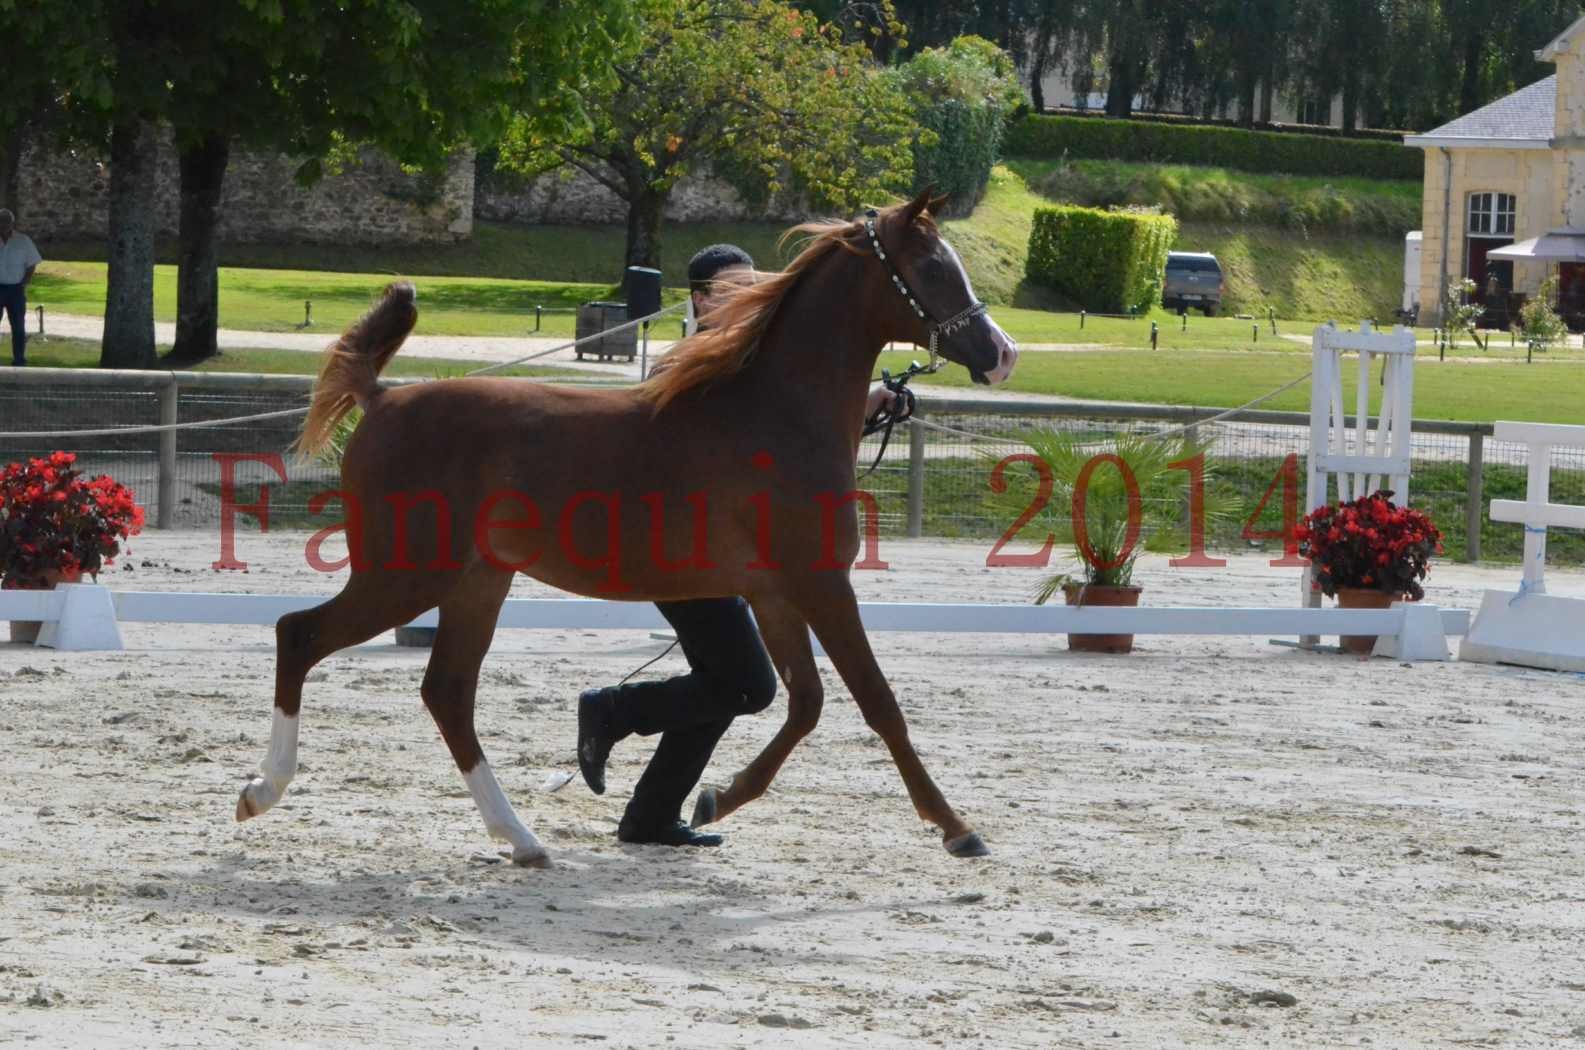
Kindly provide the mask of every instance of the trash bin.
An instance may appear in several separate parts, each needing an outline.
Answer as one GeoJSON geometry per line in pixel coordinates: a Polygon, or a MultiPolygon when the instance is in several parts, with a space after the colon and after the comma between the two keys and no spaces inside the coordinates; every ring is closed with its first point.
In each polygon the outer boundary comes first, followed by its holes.
{"type": "MultiPolygon", "coordinates": [[[[626,303],[594,301],[580,305],[577,310],[575,332],[579,340],[596,335],[626,323],[629,319],[626,303]]],[[[576,349],[576,357],[581,361],[586,355],[605,360],[616,358],[632,361],[637,353],[637,332],[634,327],[585,343],[580,343],[576,349]]]]}

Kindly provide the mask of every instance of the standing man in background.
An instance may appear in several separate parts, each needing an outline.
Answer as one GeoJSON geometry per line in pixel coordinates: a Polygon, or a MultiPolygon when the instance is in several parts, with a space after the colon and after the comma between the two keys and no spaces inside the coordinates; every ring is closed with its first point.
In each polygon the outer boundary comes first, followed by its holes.
{"type": "Polygon", "coordinates": [[[42,258],[30,237],[15,231],[15,215],[7,209],[0,209],[0,303],[12,330],[12,364],[18,367],[25,366],[26,326],[26,288],[42,258]]]}

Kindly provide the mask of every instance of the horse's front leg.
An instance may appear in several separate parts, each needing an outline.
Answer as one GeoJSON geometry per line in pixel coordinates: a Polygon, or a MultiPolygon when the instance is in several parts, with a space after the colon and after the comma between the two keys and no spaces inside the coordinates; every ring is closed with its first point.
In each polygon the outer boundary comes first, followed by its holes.
{"type": "Polygon", "coordinates": [[[814,660],[806,621],[786,598],[762,596],[751,601],[755,618],[769,653],[789,696],[786,720],[769,744],[722,789],[703,788],[698,798],[691,823],[697,827],[720,819],[763,794],[793,750],[817,725],[823,706],[823,690],[814,660]]]}
{"type": "Polygon", "coordinates": [[[848,578],[844,574],[830,576],[830,584],[800,608],[857,703],[868,726],[884,740],[902,777],[919,817],[941,829],[946,850],[958,857],[985,856],[989,852],[977,832],[953,810],[931,778],[911,743],[906,721],[892,691],[871,650],[848,578]]]}

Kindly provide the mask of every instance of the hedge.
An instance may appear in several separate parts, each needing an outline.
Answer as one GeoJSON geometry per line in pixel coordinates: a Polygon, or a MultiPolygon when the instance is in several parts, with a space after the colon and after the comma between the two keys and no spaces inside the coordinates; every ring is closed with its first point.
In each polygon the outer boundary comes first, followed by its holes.
{"type": "Polygon", "coordinates": [[[916,141],[913,150],[915,170],[913,192],[918,192],[928,187],[948,197],[947,215],[969,215],[983,196],[989,180],[1003,126],[1003,116],[988,106],[972,107],[956,99],[945,99],[922,110],[917,116],[920,125],[936,133],[937,141],[928,147],[916,141]]]}
{"type": "MultiPolygon", "coordinates": [[[[1153,112],[1135,110],[1125,120],[1164,123],[1180,126],[1211,126],[1282,133],[1392,142],[1401,144],[1404,135],[1415,134],[1413,130],[1378,128],[1356,128],[1351,130],[1325,125],[1273,122],[1256,122],[1251,126],[1231,118],[1209,118],[1186,114],[1153,112]]],[[[1041,112],[1047,115],[1073,117],[1087,119],[1119,119],[1107,117],[1103,111],[1092,109],[1088,110],[1059,106],[1048,106],[1041,112]]]]}
{"type": "Polygon", "coordinates": [[[1252,172],[1372,177],[1420,181],[1423,177],[1423,155],[1421,150],[1392,143],[1300,134],[1255,131],[1224,127],[1030,114],[1010,126],[1003,147],[1004,154],[1046,158],[1063,156],[1145,162],[1220,166],[1252,172]]]}
{"type": "Polygon", "coordinates": [[[1160,302],[1166,257],[1177,233],[1177,220],[1167,215],[1128,211],[1108,211],[1070,206],[1038,207],[1034,214],[1025,272],[1031,280],[1050,287],[1079,302],[1087,311],[1118,313],[1144,311],[1160,302]]]}

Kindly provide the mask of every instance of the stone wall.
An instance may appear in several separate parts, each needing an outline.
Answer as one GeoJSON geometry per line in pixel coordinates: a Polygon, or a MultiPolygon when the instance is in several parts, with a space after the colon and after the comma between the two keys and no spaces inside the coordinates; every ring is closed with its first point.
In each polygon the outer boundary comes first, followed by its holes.
{"type": "MultiPolygon", "coordinates": [[[[456,241],[472,233],[475,164],[472,151],[458,153],[441,176],[409,175],[383,154],[367,149],[341,171],[305,188],[295,181],[296,160],[280,155],[233,150],[225,179],[221,228],[221,239],[234,242],[295,240],[376,244],[456,241]]],[[[87,151],[48,151],[34,147],[24,154],[20,170],[20,226],[37,239],[106,236],[109,176],[106,158],[87,151]]],[[[161,236],[175,237],[178,224],[179,173],[174,149],[168,136],[161,143],[158,160],[157,228],[161,236]]]]}
{"type": "MultiPolygon", "coordinates": [[[[626,224],[627,204],[596,179],[577,169],[567,168],[527,181],[496,173],[478,180],[474,209],[477,218],[489,221],[535,224],[626,224]]],[[[812,217],[807,208],[777,201],[767,208],[752,207],[730,183],[707,172],[682,177],[674,188],[664,215],[673,222],[728,222],[751,221],[796,222],[812,217]]]]}

